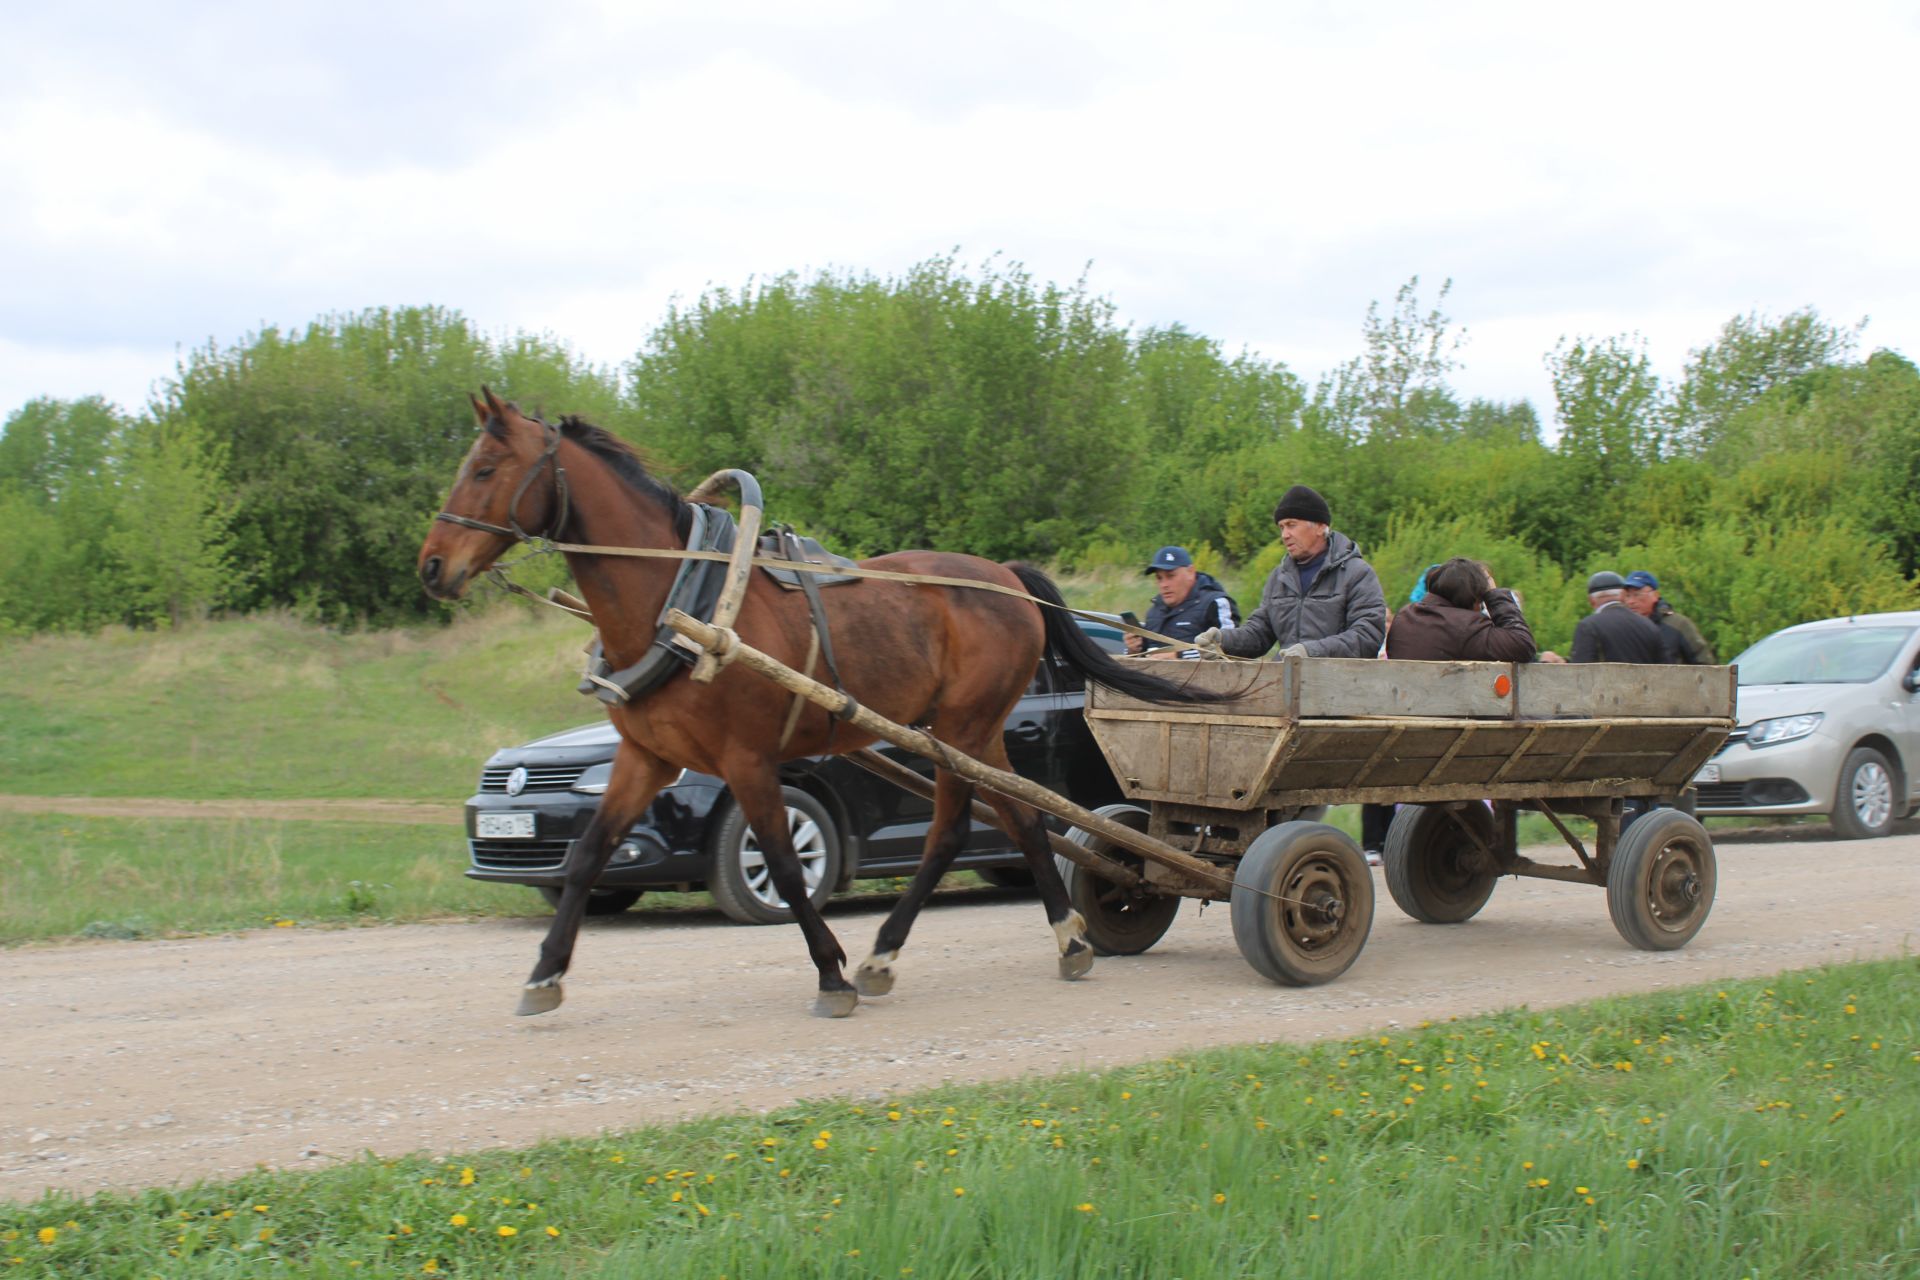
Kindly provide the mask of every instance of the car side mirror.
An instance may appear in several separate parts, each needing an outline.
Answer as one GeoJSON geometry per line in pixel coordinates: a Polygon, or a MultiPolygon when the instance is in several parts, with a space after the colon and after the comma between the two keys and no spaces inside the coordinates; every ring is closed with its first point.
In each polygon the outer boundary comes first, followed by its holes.
{"type": "Polygon", "coordinates": [[[1903,681],[1904,688],[1910,692],[1920,692],[1920,668],[1915,668],[1907,673],[1903,681]]]}

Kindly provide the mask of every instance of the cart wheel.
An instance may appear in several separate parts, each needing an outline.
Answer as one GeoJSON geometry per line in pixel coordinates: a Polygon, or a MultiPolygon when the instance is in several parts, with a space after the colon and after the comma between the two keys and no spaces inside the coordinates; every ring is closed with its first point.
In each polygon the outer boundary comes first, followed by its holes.
{"type": "MultiPolygon", "coordinates": [[[[1445,924],[1464,922],[1479,912],[1491,896],[1498,874],[1485,869],[1485,856],[1446,808],[1438,805],[1406,805],[1395,816],[1386,837],[1383,853],[1386,885],[1393,900],[1407,916],[1422,923],[1445,924]]],[[[1456,812],[1490,848],[1495,834],[1490,810],[1476,802],[1456,812]]]]}
{"type": "MultiPolygon", "coordinates": [[[[1164,936],[1179,911],[1181,899],[1173,894],[1146,893],[1116,884],[1056,854],[1056,860],[1072,905],[1086,921],[1086,939],[1099,955],[1129,955],[1145,952],[1164,936]]],[[[1132,869],[1141,870],[1144,860],[1098,835],[1076,827],[1067,833],[1068,840],[1111,858],[1132,869]]],[[[1136,831],[1146,831],[1149,816],[1147,810],[1129,804],[1111,804],[1092,811],[1136,831]]]]}
{"type": "Polygon", "coordinates": [[[1328,982],[1349,968],[1365,945],[1374,915],[1373,877],[1358,846],[1344,833],[1329,825],[1295,821],[1271,827],[1254,840],[1238,864],[1229,907],[1235,940],[1247,961],[1262,975],[1280,984],[1302,986],[1328,982]]]}
{"type": "Polygon", "coordinates": [[[1714,899],[1717,880],[1716,858],[1708,834],[1697,820],[1677,810],[1660,807],[1635,820],[1621,838],[1611,860],[1607,884],[1608,909],[1617,930],[1630,945],[1643,950],[1673,950],[1684,946],[1704,924],[1714,899]]]}

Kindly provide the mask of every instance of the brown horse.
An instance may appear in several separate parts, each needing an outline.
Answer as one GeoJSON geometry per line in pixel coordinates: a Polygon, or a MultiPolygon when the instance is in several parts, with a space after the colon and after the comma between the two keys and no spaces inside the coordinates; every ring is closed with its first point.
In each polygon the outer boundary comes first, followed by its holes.
{"type": "MultiPolygon", "coordinates": [[[[788,735],[789,697],[743,667],[729,666],[707,685],[678,676],[634,701],[608,708],[620,737],[610,782],[589,828],[568,853],[561,901],[519,1004],[522,1015],[556,1009],[590,891],[617,842],[683,767],[723,777],[760,839],[775,886],[794,912],[820,976],[816,1014],[846,1017],[862,995],[885,994],[894,984],[893,964],[917,914],[966,839],[973,786],[958,774],[937,770],[935,811],[920,866],[909,888],[880,927],[873,950],[847,981],[843,950],[811,901],[789,836],[778,768],[781,760],[854,750],[874,740],[809,703],[788,735]]],[[[1002,725],[1048,647],[1089,677],[1156,701],[1207,700],[1112,660],[1060,611],[994,591],[867,579],[822,592],[841,684],[859,703],[894,721],[922,726],[945,743],[998,768],[1009,770],[1002,725]]],[[[694,509],[646,469],[628,444],[576,418],[548,425],[484,390],[471,404],[482,428],[419,555],[418,574],[430,596],[452,601],[518,539],[537,536],[584,545],[684,549],[694,509]]],[[[567,552],[569,568],[598,628],[606,659],[616,671],[638,662],[655,640],[656,622],[681,561],[567,552]]],[[[1089,971],[1094,957],[1046,843],[1042,821],[1030,807],[989,792],[984,797],[1015,836],[1032,872],[1058,945],[1060,976],[1076,979],[1089,971]]],[[[740,639],[796,669],[808,664],[812,622],[805,599],[754,573],[735,627],[740,639]]],[[[973,556],[917,551],[878,556],[863,566],[998,584],[1059,604],[1058,589],[1032,566],[996,564],[973,556]]]]}

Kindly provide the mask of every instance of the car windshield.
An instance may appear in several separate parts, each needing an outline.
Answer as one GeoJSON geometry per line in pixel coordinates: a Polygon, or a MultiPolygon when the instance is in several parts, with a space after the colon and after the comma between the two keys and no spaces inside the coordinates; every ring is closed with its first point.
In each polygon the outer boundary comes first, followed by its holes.
{"type": "Polygon", "coordinates": [[[1911,628],[1862,626],[1776,633],[1758,642],[1735,658],[1739,685],[1858,683],[1869,681],[1883,673],[1911,633],[1911,628]]]}

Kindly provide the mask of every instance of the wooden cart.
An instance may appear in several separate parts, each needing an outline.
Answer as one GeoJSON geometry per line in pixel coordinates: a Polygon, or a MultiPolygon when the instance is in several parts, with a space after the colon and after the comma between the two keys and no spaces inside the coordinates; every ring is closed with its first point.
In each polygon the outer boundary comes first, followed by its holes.
{"type": "MultiPolygon", "coordinates": [[[[1237,945],[1254,969],[1276,982],[1303,986],[1330,981],[1353,964],[1371,928],[1374,878],[1357,844],[1338,829],[1302,817],[1318,805],[1358,802],[1400,804],[1385,851],[1388,891],[1407,914],[1432,924],[1466,921],[1484,905],[1499,874],[1528,875],[1604,886],[1615,925],[1631,944],[1650,950],[1682,947],[1704,923],[1715,891],[1715,858],[1704,828],[1679,809],[1655,809],[1620,834],[1624,800],[1677,795],[1733,727],[1732,668],[1529,665],[1290,659],[1259,663],[1153,663],[1155,673],[1234,695],[1226,702],[1175,707],[1136,701],[1097,685],[1089,689],[1087,720],[1130,802],[1089,811],[1026,779],[958,753],[925,733],[887,720],[705,623],[673,610],[666,622],[691,640],[743,664],[882,739],[1073,825],[1068,835],[1050,837],[1075,906],[1088,921],[1088,940],[1103,954],[1141,953],[1165,935],[1184,897],[1228,902],[1237,945]],[[1571,845],[1580,865],[1546,865],[1518,855],[1514,814],[1523,807],[1543,811],[1571,845]],[[1591,853],[1561,821],[1565,813],[1593,819],[1597,833],[1591,853]]],[[[932,794],[927,779],[869,750],[849,757],[923,796],[932,794]]]]}

